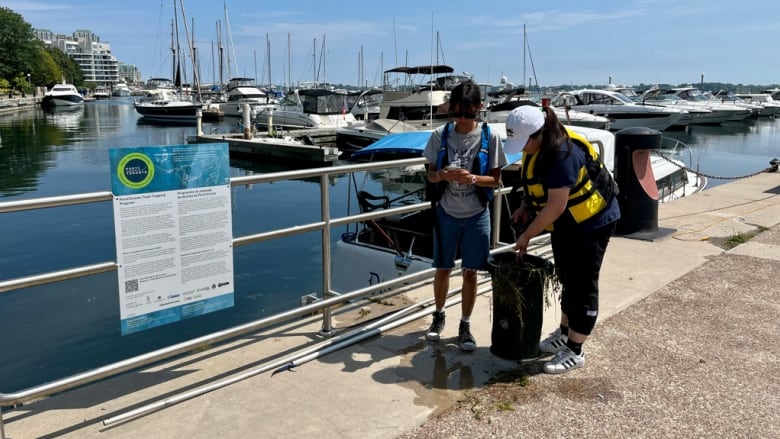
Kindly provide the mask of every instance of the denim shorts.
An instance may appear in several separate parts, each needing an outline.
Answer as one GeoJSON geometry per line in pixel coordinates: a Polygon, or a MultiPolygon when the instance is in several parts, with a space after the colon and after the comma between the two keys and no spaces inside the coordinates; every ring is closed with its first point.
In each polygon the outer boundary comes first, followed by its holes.
{"type": "Polygon", "coordinates": [[[441,207],[437,206],[437,217],[438,227],[434,227],[434,251],[433,268],[452,269],[455,265],[455,259],[459,256],[462,260],[461,267],[465,269],[486,270],[489,253],[491,224],[488,208],[480,213],[468,218],[456,218],[446,213],[441,207]]]}

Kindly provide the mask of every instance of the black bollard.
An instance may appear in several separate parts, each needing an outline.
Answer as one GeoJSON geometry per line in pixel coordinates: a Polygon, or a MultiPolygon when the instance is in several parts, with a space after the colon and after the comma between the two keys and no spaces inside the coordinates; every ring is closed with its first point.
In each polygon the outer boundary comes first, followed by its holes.
{"type": "Polygon", "coordinates": [[[659,194],[652,168],[650,152],[661,147],[662,133],[659,131],[643,127],[633,127],[617,131],[615,139],[615,163],[614,176],[620,190],[618,200],[621,212],[621,218],[618,222],[616,233],[627,237],[648,240],[654,240],[667,234],[667,230],[660,230],[658,226],[658,206],[659,194]]]}

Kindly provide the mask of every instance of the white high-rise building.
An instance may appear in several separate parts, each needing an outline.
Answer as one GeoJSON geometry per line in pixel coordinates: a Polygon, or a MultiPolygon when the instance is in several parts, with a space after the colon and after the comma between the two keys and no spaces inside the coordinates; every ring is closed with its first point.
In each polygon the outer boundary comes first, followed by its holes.
{"type": "Polygon", "coordinates": [[[62,51],[74,60],[80,67],[84,75],[84,80],[96,83],[98,85],[105,85],[110,86],[120,81],[119,68],[119,63],[111,52],[110,44],[101,42],[100,37],[88,30],[76,30],[72,36],[57,34],[45,29],[35,29],[35,36],[45,43],[62,51]]]}

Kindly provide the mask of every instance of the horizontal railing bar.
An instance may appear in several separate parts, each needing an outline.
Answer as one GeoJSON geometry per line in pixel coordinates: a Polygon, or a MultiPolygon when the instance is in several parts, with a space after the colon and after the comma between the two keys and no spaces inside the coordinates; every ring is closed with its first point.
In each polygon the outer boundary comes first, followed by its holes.
{"type": "Polygon", "coordinates": [[[3,213],[36,209],[67,206],[72,205],[109,201],[113,199],[113,194],[110,192],[94,192],[89,193],[48,197],[7,202],[0,203],[0,213],[3,213]]]}
{"type": "Polygon", "coordinates": [[[57,282],[113,271],[117,270],[117,264],[114,262],[106,262],[85,266],[77,267],[30,276],[15,279],[0,281],[0,293],[2,293],[18,289],[42,285],[57,282]]]}
{"type": "Polygon", "coordinates": [[[334,175],[357,172],[393,168],[422,164],[426,163],[425,158],[413,158],[407,159],[388,161],[384,161],[345,165],[294,170],[235,177],[231,177],[231,186],[239,186],[249,184],[269,182],[284,180],[295,179],[319,177],[324,174],[329,175],[334,175]]]}

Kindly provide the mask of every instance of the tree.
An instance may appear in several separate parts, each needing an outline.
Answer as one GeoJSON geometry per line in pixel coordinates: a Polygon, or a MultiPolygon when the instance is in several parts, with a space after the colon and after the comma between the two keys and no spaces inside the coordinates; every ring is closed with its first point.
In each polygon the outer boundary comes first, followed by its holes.
{"type": "Polygon", "coordinates": [[[73,84],[78,87],[81,86],[84,81],[83,73],[79,65],[71,58],[57,48],[49,47],[45,47],[43,50],[50,56],[53,61],[59,68],[59,76],[51,83],[45,81],[44,85],[51,86],[62,81],[64,79],[68,82],[73,84]]]}
{"type": "Polygon", "coordinates": [[[5,7],[0,7],[0,54],[0,77],[12,81],[20,75],[26,78],[26,74],[30,73],[35,62],[35,56],[42,45],[34,36],[33,30],[30,24],[26,23],[20,15],[5,7]]]}
{"type": "Polygon", "coordinates": [[[39,51],[38,61],[33,68],[32,75],[32,82],[36,85],[43,85],[50,87],[56,83],[61,82],[63,75],[62,70],[53,57],[50,52],[50,50],[57,50],[49,48],[49,49],[44,48],[39,51]]]}

